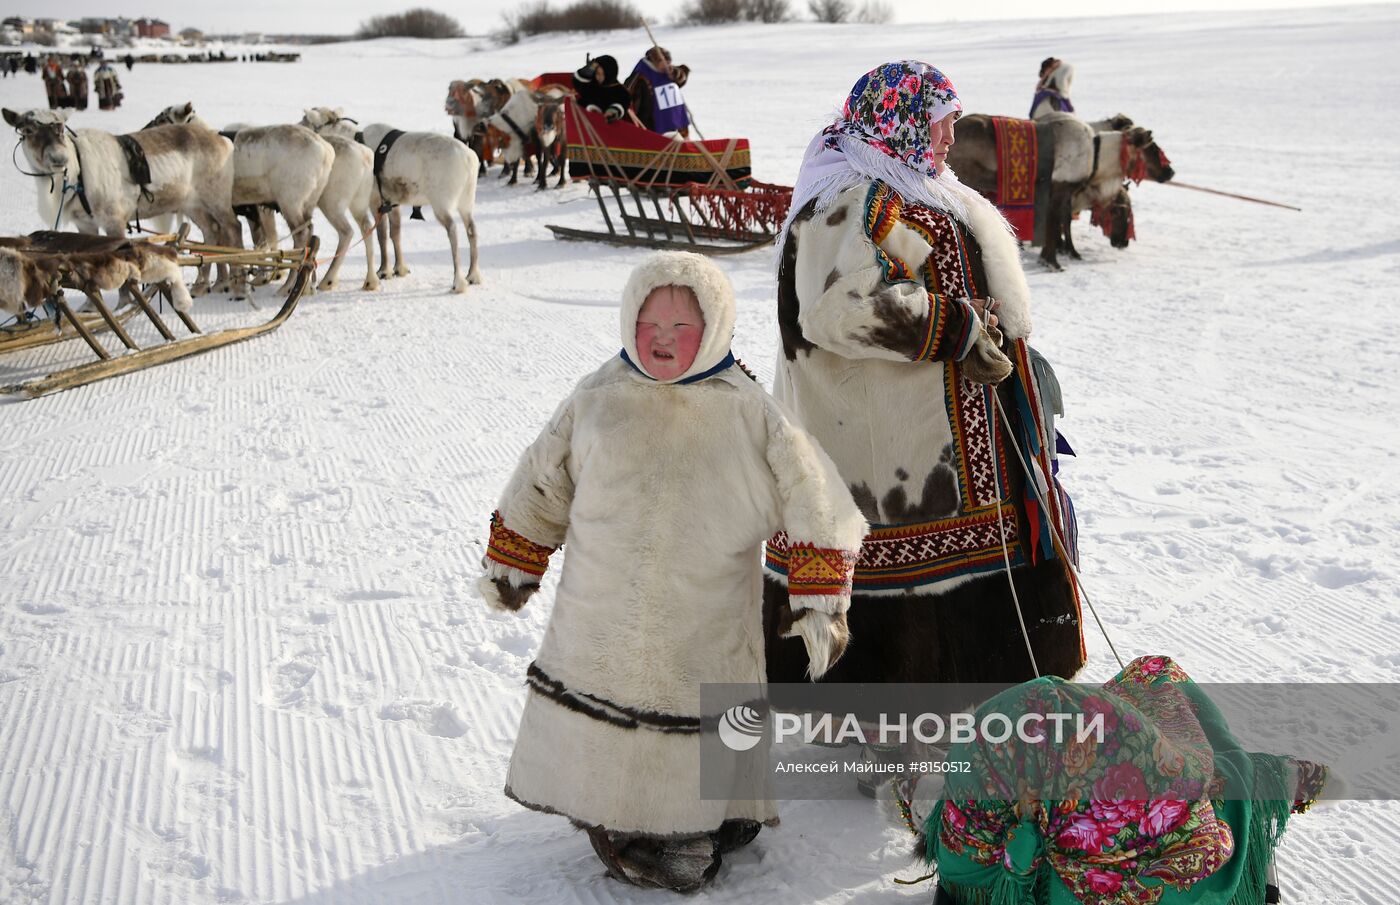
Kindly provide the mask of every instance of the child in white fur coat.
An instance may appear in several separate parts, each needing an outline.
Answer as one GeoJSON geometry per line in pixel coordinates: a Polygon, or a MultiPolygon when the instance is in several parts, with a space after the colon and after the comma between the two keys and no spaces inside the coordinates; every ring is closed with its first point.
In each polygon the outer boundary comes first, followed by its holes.
{"type": "Polygon", "coordinates": [[[538,588],[553,550],[566,548],[562,576],[541,650],[528,671],[528,697],[507,779],[506,794],[527,807],[568,817],[585,830],[611,875],[627,882],[679,890],[695,889],[714,878],[722,852],[745,843],[777,817],[772,801],[700,799],[701,683],[764,683],[761,546],[777,529],[787,532],[800,559],[789,578],[791,635],[802,638],[818,675],[844,651],[852,567],[867,526],[829,458],[735,362],[730,350],[735,314],[732,290],[721,270],[700,255],[671,252],[652,255],[631,274],[620,307],[623,353],[583,379],[521,458],[493,516],[481,592],[494,608],[518,610],[538,588]]]}

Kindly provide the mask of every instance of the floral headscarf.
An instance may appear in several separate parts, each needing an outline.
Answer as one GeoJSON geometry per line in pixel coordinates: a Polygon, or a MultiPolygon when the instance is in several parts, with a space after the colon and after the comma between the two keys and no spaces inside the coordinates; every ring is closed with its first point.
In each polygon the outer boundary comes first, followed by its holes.
{"type": "Polygon", "coordinates": [[[883,65],[867,73],[857,80],[843,106],[842,118],[823,130],[825,148],[838,148],[837,135],[852,136],[900,163],[931,178],[938,178],[929,127],[950,114],[960,113],[962,105],[950,80],[934,67],[919,61],[900,61],[883,65]]]}
{"type": "Polygon", "coordinates": [[[977,741],[954,747],[949,762],[966,760],[972,769],[948,775],[943,798],[925,825],[928,855],[938,863],[940,882],[959,904],[990,901],[995,905],[1028,905],[1072,901],[1093,905],[1175,905],[1262,901],[1263,875],[1291,809],[1302,810],[1285,782],[1292,759],[1242,752],[1218,711],[1174,661],[1161,656],[1138,658],[1099,691],[1048,677],[1014,687],[979,707],[978,714],[1025,714],[1032,735],[1046,735],[1047,721],[1033,719],[1037,714],[1070,714],[1103,720],[1104,738],[1066,743],[977,741]],[[1054,876],[1070,898],[1052,893],[1054,876]],[[1257,890],[1261,895],[1234,897],[1236,890],[1257,890]]]}
{"type": "Polygon", "coordinates": [[[930,135],[932,124],[961,111],[963,106],[950,80],[931,64],[907,59],[884,64],[858,78],[833,123],[814,136],[805,153],[786,222],[776,245],[780,256],[794,217],[814,198],[818,212],[830,206],[841,192],[874,179],[890,185],[908,201],[941,211],[966,222],[968,204],[977,202],[949,168],[939,174],[930,135]]]}

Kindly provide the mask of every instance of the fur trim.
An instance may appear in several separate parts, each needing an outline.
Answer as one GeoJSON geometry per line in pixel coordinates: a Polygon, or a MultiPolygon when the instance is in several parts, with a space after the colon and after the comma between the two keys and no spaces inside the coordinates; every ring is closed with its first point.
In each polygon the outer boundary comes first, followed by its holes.
{"type": "Polygon", "coordinates": [[[976,197],[967,199],[967,224],[980,248],[987,277],[989,294],[1002,304],[996,312],[1000,328],[1009,340],[1030,338],[1032,327],[1030,304],[1030,289],[1020,262],[1020,250],[1003,217],[991,202],[974,192],[968,193],[976,197]]]}
{"type": "Polygon", "coordinates": [[[705,332],[695,359],[690,368],[670,382],[678,381],[713,368],[729,353],[735,324],[735,305],[732,287],[724,272],[705,256],[688,252],[659,252],[649,256],[633,270],[624,289],[620,314],[620,328],[623,347],[639,369],[643,368],[635,342],[637,316],[648,295],[655,289],[666,286],[685,286],[695,293],[705,320],[705,332]]]}
{"type": "Polygon", "coordinates": [[[820,679],[845,651],[850,639],[850,634],[844,612],[833,614],[819,610],[803,608],[797,612],[791,627],[782,637],[798,637],[803,643],[808,659],[807,677],[814,680],[820,679]]]}
{"type": "MultiPolygon", "coordinates": [[[[777,813],[773,802],[766,798],[766,757],[734,754],[727,768],[732,799],[700,798],[700,745],[695,734],[623,728],[562,705],[531,688],[522,714],[519,737],[507,774],[508,795],[529,807],[567,816],[577,822],[623,832],[661,836],[680,836],[711,832],[727,819],[773,820],[777,813]]],[[[705,756],[722,756],[729,750],[716,743],[705,756]]],[[[727,766],[711,761],[711,766],[722,771],[727,766]]]]}
{"type": "Polygon", "coordinates": [[[488,560],[485,564],[486,574],[477,580],[476,586],[484,601],[493,609],[503,612],[517,612],[539,588],[537,580],[523,572],[488,560]],[[492,574],[500,572],[505,574],[492,574]]]}
{"type": "MultiPolygon", "coordinates": [[[[850,601],[849,595],[818,595],[790,594],[790,605],[795,612],[806,610],[823,613],[829,615],[836,615],[844,613],[849,609],[850,601]]],[[[785,581],[787,576],[782,576],[785,581]]]]}

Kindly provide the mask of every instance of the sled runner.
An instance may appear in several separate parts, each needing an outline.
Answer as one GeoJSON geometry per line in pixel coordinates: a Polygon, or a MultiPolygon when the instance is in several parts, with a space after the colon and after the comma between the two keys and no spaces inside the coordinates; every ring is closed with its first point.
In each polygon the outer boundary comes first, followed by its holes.
{"type": "Polygon", "coordinates": [[[292,252],[235,249],[190,242],[174,235],[145,240],[132,240],[45,231],[22,237],[0,239],[0,348],[0,381],[53,361],[90,353],[96,360],[68,366],[0,386],[0,394],[33,398],[173,361],[273,331],[289,318],[314,271],[317,240],[292,252]],[[265,322],[204,332],[195,320],[179,268],[212,265],[272,274],[290,273],[287,294],[278,311],[265,322]],[[83,345],[49,354],[33,350],[81,339],[83,345]],[[120,300],[114,308],[102,292],[120,290],[120,300]]]}
{"type": "MultiPolygon", "coordinates": [[[[740,253],[772,243],[786,216],[792,188],[760,182],[751,177],[749,140],[740,138],[694,141],[655,133],[624,119],[609,123],[602,114],[579,108],[570,97],[565,99],[565,143],[570,177],[576,181],[586,181],[604,219],[606,230],[585,230],[549,224],[557,238],[606,242],[610,244],[690,251],[714,255],[740,253]]],[[[536,80],[536,84],[569,83],[569,74],[547,74],[536,80]]]]}

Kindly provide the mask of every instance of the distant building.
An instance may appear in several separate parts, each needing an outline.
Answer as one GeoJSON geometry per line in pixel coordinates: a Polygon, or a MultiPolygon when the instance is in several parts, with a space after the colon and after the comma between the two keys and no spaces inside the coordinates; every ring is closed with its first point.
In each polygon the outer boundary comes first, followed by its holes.
{"type": "Polygon", "coordinates": [[[204,33],[196,28],[190,27],[182,30],[179,35],[183,42],[189,44],[195,44],[202,43],[204,39],[204,33]]]}
{"type": "Polygon", "coordinates": [[[135,21],[136,34],[140,37],[155,38],[168,37],[171,33],[170,25],[162,20],[146,18],[140,18],[135,21]]]}
{"type": "Polygon", "coordinates": [[[6,29],[12,29],[17,32],[23,37],[27,39],[33,36],[35,29],[35,23],[32,19],[25,17],[9,17],[4,19],[0,26],[6,29]]]}
{"type": "Polygon", "coordinates": [[[108,34],[111,30],[111,20],[103,18],[89,17],[78,20],[75,24],[78,31],[83,34],[96,35],[103,35],[108,34]]]}

